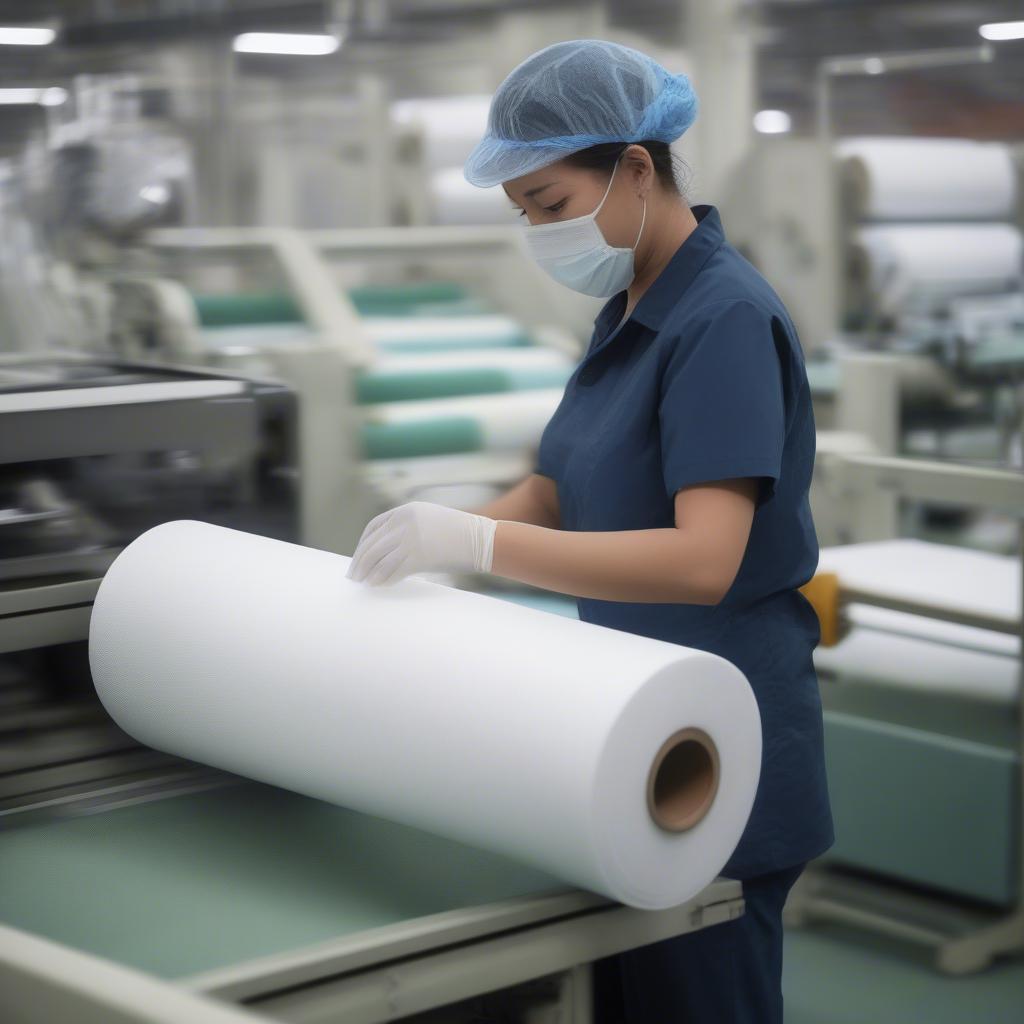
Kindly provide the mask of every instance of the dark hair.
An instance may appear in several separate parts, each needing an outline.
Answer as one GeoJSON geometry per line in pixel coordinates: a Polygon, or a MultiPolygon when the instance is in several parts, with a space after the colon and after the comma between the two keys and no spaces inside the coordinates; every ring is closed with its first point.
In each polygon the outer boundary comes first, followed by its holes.
{"type": "MultiPolygon", "coordinates": [[[[567,164],[586,169],[603,171],[610,174],[617,160],[631,143],[613,142],[595,145],[568,155],[564,159],[567,164]]],[[[651,158],[656,176],[662,187],[672,194],[683,196],[684,193],[676,176],[673,155],[668,144],[661,141],[650,140],[634,143],[646,149],[651,158]]]]}

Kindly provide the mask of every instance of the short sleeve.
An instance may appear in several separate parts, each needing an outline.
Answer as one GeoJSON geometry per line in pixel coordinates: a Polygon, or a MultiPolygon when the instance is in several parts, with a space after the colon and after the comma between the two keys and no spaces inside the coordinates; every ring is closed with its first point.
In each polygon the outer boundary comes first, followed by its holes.
{"type": "Polygon", "coordinates": [[[719,480],[750,477],[761,478],[759,504],[771,497],[780,474],[785,433],[785,410],[782,371],[773,333],[771,315],[750,301],[741,299],[704,308],[695,332],[673,339],[661,380],[659,407],[663,475],[667,493],[671,499],[681,487],[719,480]]]}

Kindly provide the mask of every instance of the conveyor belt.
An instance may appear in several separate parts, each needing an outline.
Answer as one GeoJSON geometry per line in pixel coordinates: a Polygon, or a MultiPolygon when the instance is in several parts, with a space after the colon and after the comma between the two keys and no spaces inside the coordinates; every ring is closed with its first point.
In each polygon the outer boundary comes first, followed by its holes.
{"type": "Polygon", "coordinates": [[[377,818],[263,785],[247,782],[219,789],[123,807],[85,817],[15,828],[0,834],[0,921],[167,978],[180,977],[443,911],[567,888],[562,882],[515,861],[377,818]]]}

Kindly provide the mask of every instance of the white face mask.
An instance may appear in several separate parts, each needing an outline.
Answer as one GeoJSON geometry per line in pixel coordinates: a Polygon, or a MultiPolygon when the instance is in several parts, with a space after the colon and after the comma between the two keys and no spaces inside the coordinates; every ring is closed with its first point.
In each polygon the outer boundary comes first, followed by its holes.
{"type": "Polygon", "coordinates": [[[634,251],[641,237],[646,217],[646,200],[644,200],[642,220],[636,241],[631,248],[612,247],[608,244],[595,220],[609,193],[619,161],[617,159],[607,190],[593,213],[564,221],[523,227],[527,246],[536,262],[555,280],[576,291],[596,297],[610,297],[628,286],[634,278],[634,251]]]}

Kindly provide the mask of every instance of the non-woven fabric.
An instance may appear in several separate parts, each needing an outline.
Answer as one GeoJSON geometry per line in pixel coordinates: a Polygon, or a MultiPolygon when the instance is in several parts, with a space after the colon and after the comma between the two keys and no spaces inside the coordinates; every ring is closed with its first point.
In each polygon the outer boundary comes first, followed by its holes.
{"type": "Polygon", "coordinates": [[[157,749],[517,858],[574,884],[636,907],[655,910],[685,902],[716,877],[737,844],[754,801],[761,757],[760,717],[753,694],[741,670],[717,655],[565,617],[413,577],[383,588],[345,579],[348,557],[185,519],[160,525],[139,536],[118,556],[100,584],[90,623],[89,658],[98,695],[116,722],[131,736],[157,749]],[[657,823],[648,805],[651,768],[666,741],[682,729],[703,731],[718,758],[717,788],[703,817],[680,832],[657,823]]]}

